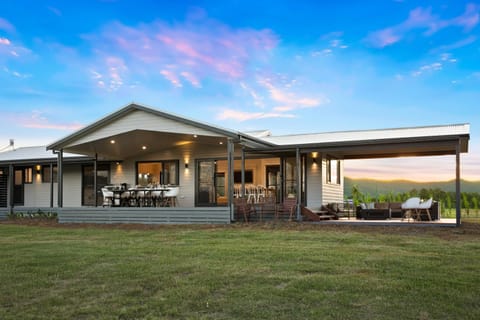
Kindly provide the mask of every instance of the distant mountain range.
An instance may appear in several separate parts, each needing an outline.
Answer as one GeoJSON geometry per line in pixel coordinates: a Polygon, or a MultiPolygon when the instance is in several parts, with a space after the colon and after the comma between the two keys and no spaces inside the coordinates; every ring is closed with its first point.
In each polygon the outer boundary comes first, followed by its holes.
{"type": "MultiPolygon", "coordinates": [[[[423,188],[428,189],[432,188],[433,189],[438,188],[447,192],[455,192],[455,180],[440,182],[419,182],[404,180],[396,180],[388,181],[368,179],[354,179],[345,177],[344,182],[344,192],[347,197],[351,195],[352,187],[353,185],[357,185],[359,189],[362,193],[374,196],[378,194],[386,194],[390,192],[399,193],[403,193],[415,189],[420,190],[423,188]]],[[[476,192],[480,193],[480,181],[469,181],[461,180],[461,192],[476,192]]]]}

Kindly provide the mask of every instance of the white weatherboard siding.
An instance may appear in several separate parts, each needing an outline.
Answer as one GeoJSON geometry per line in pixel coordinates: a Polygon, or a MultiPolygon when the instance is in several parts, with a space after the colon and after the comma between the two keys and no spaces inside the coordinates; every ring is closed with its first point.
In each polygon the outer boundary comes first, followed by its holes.
{"type": "MultiPolygon", "coordinates": [[[[63,169],[63,207],[81,207],[82,183],[82,170],[81,165],[66,165],[63,169]]],[[[54,202],[54,206],[57,206],[58,202],[54,202]]]]}
{"type": "MultiPolygon", "coordinates": [[[[81,165],[64,165],[64,181],[63,202],[64,206],[81,206],[81,165]]],[[[34,180],[32,184],[24,184],[24,207],[50,207],[50,193],[51,183],[42,183],[41,175],[34,174],[34,180]]],[[[57,208],[58,202],[58,185],[55,181],[53,191],[53,206],[57,208]]]]}
{"type": "Polygon", "coordinates": [[[343,161],[340,161],[340,179],[341,183],[337,184],[327,183],[327,159],[324,157],[322,157],[322,170],[323,174],[322,183],[323,184],[322,189],[322,198],[323,204],[332,203],[339,203],[343,202],[343,197],[344,193],[343,188],[344,188],[343,183],[343,161]]]}
{"type": "MultiPolygon", "coordinates": [[[[41,183],[41,175],[34,174],[34,180],[32,184],[24,184],[24,207],[50,207],[50,193],[51,183],[41,183]]],[[[57,183],[54,183],[54,206],[56,206],[57,202],[55,202],[57,198],[57,183]]]]}
{"type": "Polygon", "coordinates": [[[311,156],[307,156],[306,162],[307,178],[307,190],[306,197],[307,201],[306,206],[313,209],[319,209],[323,203],[322,198],[322,164],[321,157],[317,157],[317,163],[313,163],[313,160],[311,156]]]}
{"type": "Polygon", "coordinates": [[[208,136],[219,136],[219,135],[210,131],[200,128],[181,122],[154,115],[154,114],[139,110],[133,110],[133,111],[118,119],[114,120],[106,125],[97,129],[93,132],[75,140],[74,144],[77,145],[113,136],[127,132],[141,129],[142,130],[161,132],[171,132],[185,134],[194,134],[208,136]]]}

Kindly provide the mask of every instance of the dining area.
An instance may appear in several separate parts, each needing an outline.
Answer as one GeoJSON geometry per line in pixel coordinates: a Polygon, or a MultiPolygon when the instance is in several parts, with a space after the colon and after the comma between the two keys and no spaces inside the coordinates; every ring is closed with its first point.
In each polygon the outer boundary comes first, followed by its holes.
{"type": "Polygon", "coordinates": [[[107,185],[101,188],[101,190],[103,197],[102,207],[174,207],[178,206],[178,200],[177,198],[179,193],[180,187],[175,185],[151,185],[143,186],[139,185],[132,187],[130,187],[125,183],[118,185],[107,185]]]}

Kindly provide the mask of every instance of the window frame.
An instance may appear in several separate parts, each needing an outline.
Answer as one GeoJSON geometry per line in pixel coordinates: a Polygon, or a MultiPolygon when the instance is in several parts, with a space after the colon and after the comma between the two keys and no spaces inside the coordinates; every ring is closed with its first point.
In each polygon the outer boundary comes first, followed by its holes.
{"type": "Polygon", "coordinates": [[[32,184],[34,179],[34,174],[33,167],[25,167],[24,170],[24,184],[32,184]]]}
{"type": "MultiPolygon", "coordinates": [[[[52,181],[50,181],[50,165],[43,165],[41,171],[42,179],[42,183],[51,183],[52,181]]],[[[53,183],[57,183],[58,181],[58,169],[57,165],[53,165],[52,168],[53,172],[53,183]]]]}
{"type": "Polygon", "coordinates": [[[340,185],[341,183],[341,163],[339,159],[333,157],[329,157],[328,156],[326,165],[327,183],[329,184],[336,185],[340,185]],[[333,170],[336,170],[335,175],[333,175],[333,170]],[[334,182],[333,180],[334,176],[336,178],[334,182]],[[331,163],[335,163],[334,167],[331,163]]]}
{"type": "Polygon", "coordinates": [[[174,163],[175,165],[175,183],[171,183],[168,185],[174,185],[179,186],[180,184],[180,160],[178,159],[170,159],[168,160],[153,160],[137,161],[135,164],[135,184],[138,185],[139,183],[139,164],[152,163],[161,163],[161,177],[159,180],[159,184],[163,185],[168,183],[164,183],[166,167],[165,164],[170,163],[174,163]]]}

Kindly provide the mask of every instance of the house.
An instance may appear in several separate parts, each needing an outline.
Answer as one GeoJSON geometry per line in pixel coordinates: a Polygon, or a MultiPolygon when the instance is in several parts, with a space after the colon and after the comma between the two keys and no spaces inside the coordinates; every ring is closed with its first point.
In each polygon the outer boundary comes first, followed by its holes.
{"type": "MultiPolygon", "coordinates": [[[[105,222],[176,223],[229,223],[235,220],[233,201],[238,194],[246,196],[250,187],[261,186],[275,195],[278,202],[293,197],[297,203],[316,208],[327,202],[343,202],[343,162],[353,159],[409,156],[456,155],[457,196],[460,192],[460,154],[468,152],[469,124],[422,127],[273,136],[268,131],[240,132],[219,127],[141,105],[132,103],[77,131],[45,147],[20,148],[16,150],[0,153],[0,215],[15,211],[50,210],[58,212],[60,222],[105,222]],[[100,190],[107,185],[135,187],[158,186],[178,186],[177,205],[168,207],[142,206],[137,202],[134,206],[104,207],[104,196],[100,190]]],[[[457,207],[457,223],[460,223],[459,207],[457,207]]]]}

